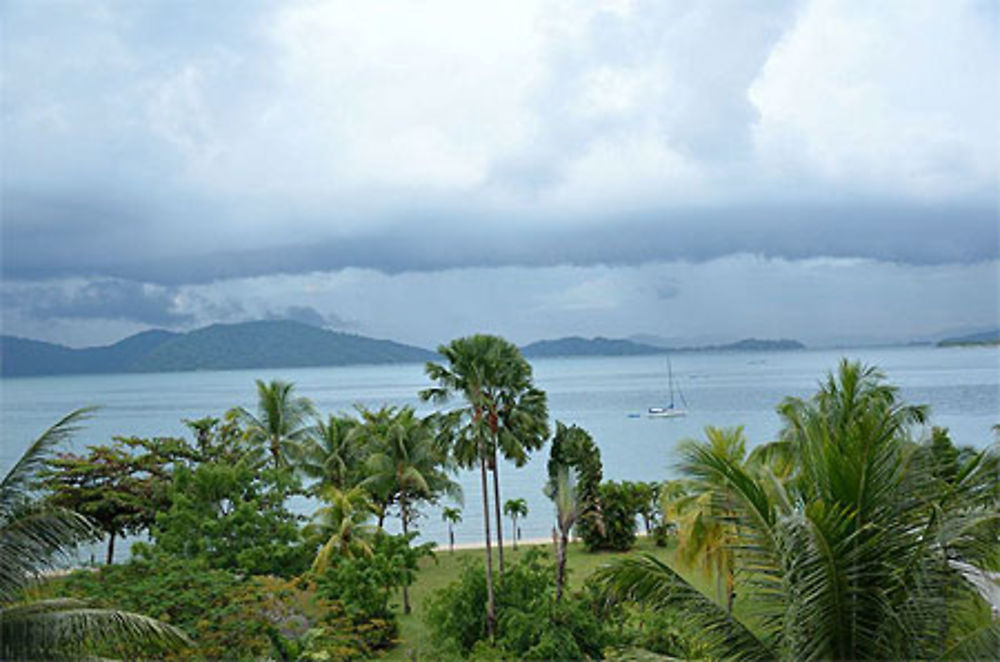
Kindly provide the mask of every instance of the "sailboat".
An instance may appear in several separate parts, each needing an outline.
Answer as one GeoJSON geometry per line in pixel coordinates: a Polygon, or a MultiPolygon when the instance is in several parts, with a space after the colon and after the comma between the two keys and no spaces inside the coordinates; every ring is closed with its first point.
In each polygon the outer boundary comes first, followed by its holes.
{"type": "MultiPolygon", "coordinates": [[[[667,360],[670,401],[668,407],[649,407],[647,411],[647,416],[658,418],[669,418],[686,416],[687,410],[675,407],[675,389],[672,374],[672,369],[669,358],[667,360]]],[[[677,386],[677,393],[686,409],[687,404],[682,392],[677,386]]]]}

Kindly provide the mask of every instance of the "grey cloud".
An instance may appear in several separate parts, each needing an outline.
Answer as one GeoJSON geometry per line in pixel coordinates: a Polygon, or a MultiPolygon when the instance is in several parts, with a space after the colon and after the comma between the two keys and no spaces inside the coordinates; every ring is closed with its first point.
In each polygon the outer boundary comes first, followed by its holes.
{"type": "Polygon", "coordinates": [[[182,220],[175,229],[191,250],[165,258],[155,238],[141,239],[141,230],[129,225],[98,236],[77,235],[74,250],[47,250],[44,232],[4,224],[2,276],[16,280],[102,274],[116,278],[173,285],[270,274],[336,270],[348,267],[370,268],[389,273],[483,266],[625,265],[668,260],[703,261],[741,252],[793,259],[817,256],[868,258],[914,264],[970,263],[994,259],[999,255],[997,214],[993,208],[887,206],[827,207],[792,206],[735,210],[649,211],[611,220],[592,220],[584,224],[520,224],[512,230],[495,221],[465,222],[453,210],[434,218],[415,212],[412,217],[377,233],[356,233],[339,239],[268,245],[242,250],[223,250],[224,238],[209,253],[195,223],[182,220]]]}
{"type": "Polygon", "coordinates": [[[188,314],[177,312],[174,299],[175,289],[115,279],[102,279],[79,284],[40,284],[16,288],[10,287],[4,289],[4,308],[16,310],[26,317],[42,320],[54,318],[67,319],[92,319],[125,320],[156,326],[177,326],[191,321],[192,317],[188,314]]]}
{"type": "Polygon", "coordinates": [[[302,305],[293,305],[285,308],[281,312],[269,311],[266,316],[269,319],[281,319],[292,320],[320,328],[333,328],[339,330],[347,330],[357,328],[357,323],[343,318],[336,314],[331,312],[324,314],[312,306],[302,305]]]}

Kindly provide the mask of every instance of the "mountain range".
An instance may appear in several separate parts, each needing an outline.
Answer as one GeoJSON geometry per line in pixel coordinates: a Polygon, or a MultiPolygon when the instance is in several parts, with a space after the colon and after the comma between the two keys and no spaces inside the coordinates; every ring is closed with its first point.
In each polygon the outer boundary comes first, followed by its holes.
{"type": "Polygon", "coordinates": [[[420,362],[440,358],[435,354],[425,349],[391,341],[331,331],[288,319],[230,324],[216,324],[185,333],[152,330],[140,333],[108,346],[75,349],[56,344],[8,336],[0,336],[0,375],[9,376],[214,370],[420,362]]]}
{"type": "MultiPolygon", "coordinates": [[[[439,355],[420,347],[328,330],[293,320],[266,320],[231,324],[216,324],[184,333],[156,330],[141,332],[108,346],[77,348],[11,336],[0,336],[0,375],[7,377],[79,374],[169,372],[181,371],[308,367],[419,362],[440,359],[439,355]]],[[[734,343],[691,347],[667,347],[642,343],[627,339],[567,337],[530,343],[520,349],[527,358],[579,356],[624,356],[696,351],[770,351],[802,349],[805,345],[795,340],[768,340],[746,339],[734,343]]]]}

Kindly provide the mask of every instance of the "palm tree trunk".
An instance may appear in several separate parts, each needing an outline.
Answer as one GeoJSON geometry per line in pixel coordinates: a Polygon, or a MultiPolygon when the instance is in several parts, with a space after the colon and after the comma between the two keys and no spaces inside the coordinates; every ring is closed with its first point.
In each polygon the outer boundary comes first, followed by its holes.
{"type": "MultiPolygon", "coordinates": [[[[400,503],[402,526],[402,531],[405,539],[408,533],[408,514],[407,503],[404,496],[401,496],[400,503]]],[[[411,608],[408,591],[408,586],[404,583],[402,587],[404,614],[411,614],[411,608]]]]}
{"type": "Polygon", "coordinates": [[[512,538],[513,550],[516,551],[517,549],[517,526],[516,522],[517,520],[516,516],[512,516],[512,538]]]}
{"type": "Polygon", "coordinates": [[[502,526],[500,499],[499,482],[498,474],[499,472],[499,466],[495,442],[493,448],[493,466],[492,470],[493,474],[494,503],[497,526],[498,564],[500,577],[503,577],[504,564],[502,526]]]}
{"type": "Polygon", "coordinates": [[[556,597],[557,603],[561,601],[565,579],[566,557],[568,541],[565,533],[560,533],[557,542],[557,556],[556,579],[556,597]]]}
{"type": "Polygon", "coordinates": [[[109,538],[109,542],[107,550],[106,561],[106,565],[110,565],[113,563],[114,549],[116,536],[114,531],[111,531],[109,538]]]}
{"type": "Polygon", "coordinates": [[[481,466],[481,483],[483,500],[484,518],[486,561],[487,605],[487,625],[488,635],[491,641],[494,639],[496,618],[494,599],[490,520],[488,497],[488,488],[486,470],[486,458],[481,456],[480,460],[481,466]]]}
{"type": "Polygon", "coordinates": [[[450,551],[453,555],[454,549],[454,535],[453,530],[451,525],[449,525],[449,533],[450,551]]]}

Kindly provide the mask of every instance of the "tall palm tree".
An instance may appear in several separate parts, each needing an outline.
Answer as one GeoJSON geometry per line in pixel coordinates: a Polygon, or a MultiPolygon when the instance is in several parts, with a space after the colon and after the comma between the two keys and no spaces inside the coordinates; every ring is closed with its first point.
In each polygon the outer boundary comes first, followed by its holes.
{"type": "Polygon", "coordinates": [[[0,659],[9,660],[96,656],[104,647],[126,648],[132,655],[143,655],[143,648],[176,647],[190,643],[180,630],[144,616],[115,610],[89,608],[83,601],[64,599],[26,601],[25,591],[34,580],[61,560],[65,560],[76,544],[94,538],[96,530],[86,518],[67,510],[49,505],[35,497],[34,486],[55,446],[69,438],[92,409],[80,409],[64,417],[35,440],[0,482],[0,659]]]}
{"type": "Polygon", "coordinates": [[[528,512],[528,507],[526,501],[522,498],[507,500],[504,505],[504,514],[510,517],[512,521],[512,533],[513,549],[517,550],[518,531],[517,522],[518,518],[523,518],[527,516],[528,512]]]}
{"type": "Polygon", "coordinates": [[[327,485],[342,490],[348,489],[358,482],[363,462],[361,450],[351,433],[357,426],[357,420],[344,416],[329,415],[325,421],[317,420],[315,425],[293,450],[291,455],[293,464],[306,476],[318,481],[317,490],[327,485]]]}
{"type": "Polygon", "coordinates": [[[450,413],[453,426],[453,456],[459,465],[467,468],[480,467],[486,549],[487,623],[490,636],[495,632],[495,615],[487,467],[493,473],[494,507],[497,525],[498,553],[501,570],[503,556],[498,469],[498,450],[519,465],[526,463],[529,451],[542,447],[548,434],[546,395],[531,384],[531,368],[514,345],[496,336],[479,334],[455,340],[437,349],[448,362],[447,366],[431,362],[426,364],[426,374],[438,385],[420,392],[421,399],[444,403],[453,395],[461,396],[467,405],[450,413]]]}
{"type": "Polygon", "coordinates": [[[439,351],[449,362],[449,367],[427,363],[427,373],[439,386],[421,392],[423,398],[443,402],[452,394],[460,394],[468,404],[466,411],[469,422],[474,423],[480,436],[487,467],[493,476],[494,509],[497,523],[498,557],[501,574],[503,569],[503,555],[499,477],[499,454],[519,467],[526,463],[531,452],[541,448],[549,435],[547,401],[545,393],[534,386],[531,367],[514,344],[497,336],[479,334],[454,340],[448,345],[439,347],[439,351]]]}
{"type": "Polygon", "coordinates": [[[747,572],[740,589],[755,608],[752,628],[691,587],[673,570],[653,558],[628,558],[599,573],[608,592],[652,606],[675,610],[690,622],[689,631],[713,646],[717,657],[758,660],[795,659],[984,659],[994,657],[1000,642],[1000,621],[992,618],[976,583],[996,566],[999,548],[996,450],[988,449],[971,454],[948,481],[935,474],[928,448],[910,442],[913,426],[924,419],[925,409],[904,405],[876,369],[844,361],[810,400],[788,400],[779,409],[785,423],[780,442],[787,445],[781,456],[792,461],[793,468],[783,479],[763,462],[754,469],[705,443],[689,447],[684,470],[693,480],[716,485],[714,496],[726,502],[737,524],[734,562],[747,572]]]}
{"type": "Polygon", "coordinates": [[[552,531],[556,550],[557,561],[556,566],[556,602],[561,601],[565,580],[565,573],[569,535],[580,514],[581,504],[578,499],[574,472],[569,467],[563,466],[558,469],[552,496],[556,508],[557,528],[552,531]]]}
{"type": "Polygon", "coordinates": [[[245,428],[245,435],[248,440],[265,445],[276,468],[287,464],[285,453],[312,432],[307,421],[316,413],[309,398],[294,396],[294,384],[276,379],[268,383],[261,380],[255,380],[258,397],[257,415],[252,414],[244,408],[237,408],[233,413],[235,417],[245,428]]]}
{"type": "MultiPolygon", "coordinates": [[[[378,431],[370,438],[371,444],[366,466],[369,475],[360,485],[372,488],[372,493],[389,495],[389,501],[398,504],[403,534],[407,535],[419,502],[434,502],[443,493],[461,499],[460,487],[444,472],[445,458],[440,455],[433,428],[425,421],[417,417],[412,408],[397,409],[390,407],[384,407],[376,412],[362,411],[365,421],[362,426],[372,422],[378,431]]],[[[407,585],[403,585],[404,614],[411,611],[407,585]]]]}
{"type": "Polygon", "coordinates": [[[454,553],[454,535],[453,526],[462,522],[462,513],[461,509],[454,507],[444,507],[442,513],[442,520],[448,523],[448,527],[450,552],[454,553]]]}

